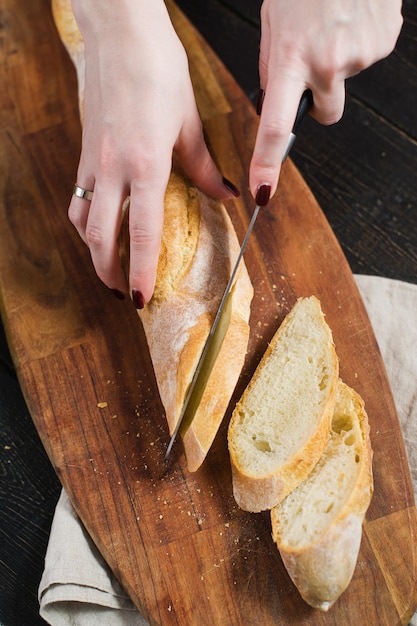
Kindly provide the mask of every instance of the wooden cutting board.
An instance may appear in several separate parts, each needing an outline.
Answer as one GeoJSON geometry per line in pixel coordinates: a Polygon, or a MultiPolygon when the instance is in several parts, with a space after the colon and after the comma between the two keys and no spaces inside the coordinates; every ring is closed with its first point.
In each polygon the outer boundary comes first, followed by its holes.
{"type": "MultiPolygon", "coordinates": [[[[55,31],[48,1],[3,0],[0,89],[0,268],[1,308],[18,374],[31,414],[56,472],[87,529],[117,577],[152,623],[172,625],[225,624],[391,625],[407,623],[417,604],[416,577],[416,516],[409,471],[396,412],[378,348],[350,270],[335,237],[310,192],[290,160],[283,167],[279,192],[259,217],[245,257],[255,289],[248,356],[234,399],[240,396],[268,342],[298,296],[318,295],[333,331],[340,360],[342,378],[364,397],[369,415],[374,456],[375,493],[366,518],[358,563],[351,585],[327,615],[309,607],[301,599],[287,575],[271,537],[269,514],[246,514],[234,504],[225,434],[233,403],[203,468],[193,475],[186,470],[181,444],[177,445],[170,475],[160,479],[160,467],[169,437],[144,336],[131,302],[118,302],[96,278],[88,253],[66,216],[80,148],[76,76],[55,31]]],[[[173,19],[189,55],[193,81],[210,146],[223,174],[242,189],[241,199],[226,203],[241,240],[255,204],[247,190],[248,167],[258,121],[249,102],[213,53],[172,2],[168,2],[173,19]]]]}

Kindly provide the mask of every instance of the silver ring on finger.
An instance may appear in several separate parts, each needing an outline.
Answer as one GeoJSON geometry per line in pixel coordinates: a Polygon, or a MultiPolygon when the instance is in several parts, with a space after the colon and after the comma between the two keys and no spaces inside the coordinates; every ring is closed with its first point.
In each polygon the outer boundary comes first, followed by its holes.
{"type": "Polygon", "coordinates": [[[73,195],[74,195],[79,198],[84,199],[90,202],[92,202],[91,201],[93,197],[93,191],[92,191],[85,189],[77,184],[74,184],[73,191],[73,195]]]}

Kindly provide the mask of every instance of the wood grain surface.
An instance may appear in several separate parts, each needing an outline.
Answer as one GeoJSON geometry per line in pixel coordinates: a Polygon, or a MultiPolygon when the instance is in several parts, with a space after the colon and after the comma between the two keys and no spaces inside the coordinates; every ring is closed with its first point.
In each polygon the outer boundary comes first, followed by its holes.
{"type": "MultiPolygon", "coordinates": [[[[80,144],[75,76],[49,19],[36,31],[29,27],[40,5],[17,0],[7,22],[15,37],[0,71],[6,72],[8,89],[1,92],[1,150],[0,277],[2,314],[26,401],[52,463],[89,532],[127,591],[154,624],[291,624],[406,624],[417,604],[415,560],[416,513],[401,434],[381,358],[349,268],[336,240],[312,195],[290,160],[283,167],[280,191],[260,217],[245,259],[255,287],[248,358],[235,397],[242,392],[269,340],[296,297],[313,293],[319,297],[334,333],[343,379],[363,395],[370,418],[374,451],[375,494],[366,518],[359,562],[349,589],[327,615],[305,606],[287,576],[271,538],[268,514],[252,515],[239,511],[233,500],[225,436],[228,415],[203,469],[192,476],[187,472],[179,444],[170,474],[160,479],[160,464],[169,438],[143,334],[130,302],[117,302],[96,279],[88,253],[69,224],[66,211],[80,144]],[[38,83],[25,80],[28,72],[44,76],[38,83]],[[55,66],[48,71],[50,56],[55,66]]],[[[240,200],[226,204],[241,239],[254,206],[246,187],[248,165],[257,122],[249,101],[181,13],[170,3],[174,21],[190,53],[192,75],[211,148],[223,173],[244,191],[240,200]]]]}

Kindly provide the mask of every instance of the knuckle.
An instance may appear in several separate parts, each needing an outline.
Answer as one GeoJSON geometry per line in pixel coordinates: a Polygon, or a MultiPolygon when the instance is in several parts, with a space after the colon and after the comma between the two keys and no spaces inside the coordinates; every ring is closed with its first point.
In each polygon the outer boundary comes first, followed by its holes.
{"type": "Polygon", "coordinates": [[[289,134],[288,127],[288,121],[281,118],[272,118],[265,121],[263,127],[263,133],[266,140],[274,142],[281,139],[289,134]]]}
{"type": "Polygon", "coordinates": [[[117,153],[111,141],[105,138],[101,142],[98,152],[97,156],[97,160],[98,170],[102,172],[104,176],[107,176],[113,172],[116,164],[117,166],[117,153]]]}
{"type": "Polygon", "coordinates": [[[266,181],[272,179],[276,174],[278,168],[278,164],[273,163],[265,157],[259,156],[254,156],[252,163],[252,169],[256,177],[260,180],[264,180],[266,181]]]}
{"type": "Polygon", "coordinates": [[[153,247],[154,241],[155,243],[156,234],[150,223],[145,224],[130,224],[130,238],[131,244],[137,248],[148,248],[153,247]]]}
{"type": "Polygon", "coordinates": [[[132,136],[125,145],[122,154],[119,147],[109,140],[102,140],[98,154],[98,169],[104,179],[109,179],[114,180],[116,172],[120,172],[121,164],[125,169],[126,175],[133,177],[136,175],[141,178],[151,176],[156,169],[161,158],[161,154],[156,141],[143,139],[142,141],[138,141],[132,136]]]}
{"type": "Polygon", "coordinates": [[[315,68],[315,74],[318,82],[324,91],[330,91],[339,74],[341,66],[341,62],[335,52],[328,54],[326,58],[317,62],[315,68]]]}
{"type": "Polygon", "coordinates": [[[102,248],[105,244],[107,239],[103,230],[98,226],[94,224],[88,224],[86,230],[86,240],[89,247],[98,248],[102,248]]]}
{"type": "Polygon", "coordinates": [[[130,231],[130,239],[132,244],[138,247],[140,247],[150,242],[152,238],[150,233],[148,229],[140,226],[131,226],[130,231]]]}
{"type": "Polygon", "coordinates": [[[171,152],[168,157],[165,152],[158,149],[153,141],[149,146],[145,144],[139,148],[137,147],[131,152],[131,176],[133,185],[137,184],[141,185],[145,182],[148,185],[160,186],[163,182],[165,185],[171,169],[171,152]]]}
{"type": "Polygon", "coordinates": [[[147,149],[143,149],[134,153],[133,160],[138,178],[146,180],[153,179],[157,170],[157,165],[160,160],[160,155],[158,151],[154,146],[151,146],[147,149]]]}
{"type": "Polygon", "coordinates": [[[354,75],[358,74],[364,70],[372,64],[373,57],[371,55],[367,56],[363,55],[352,62],[351,67],[349,72],[346,72],[350,75],[354,75]]]}

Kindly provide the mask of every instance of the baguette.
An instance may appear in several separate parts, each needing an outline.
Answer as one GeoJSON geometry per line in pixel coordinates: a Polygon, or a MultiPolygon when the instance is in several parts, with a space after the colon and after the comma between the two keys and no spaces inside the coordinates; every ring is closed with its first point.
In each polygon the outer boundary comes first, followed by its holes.
{"type": "Polygon", "coordinates": [[[339,367],[331,331],[326,322],[318,299],[312,296],[308,298],[300,298],[278,329],[234,411],[229,425],[228,440],[232,471],[234,497],[241,508],[254,512],[272,508],[306,478],[318,461],[327,443],[336,395],[339,367]]]}
{"type": "MultiPolygon", "coordinates": [[[[173,170],[166,191],[164,226],[154,294],[147,306],[138,313],[142,321],[162,402],[164,406],[170,432],[174,430],[190,383],[204,347],[240,247],[229,217],[223,204],[204,195],[173,170]]],[[[208,368],[202,370],[203,383],[198,386],[184,418],[185,432],[181,429],[189,471],[195,471],[202,463],[213,441],[229,403],[244,363],[249,336],[249,316],[253,289],[245,265],[241,262],[212,346],[212,361],[208,368]]],[[[128,230],[126,216],[120,237],[122,256],[128,274],[128,230]]]]}
{"type": "Polygon", "coordinates": [[[362,534],[362,523],[373,493],[372,464],[372,452],[370,444],[368,419],[362,399],[356,392],[343,383],[339,382],[337,399],[332,421],[331,437],[320,460],[308,478],[271,511],[272,533],[288,572],[304,600],[313,607],[326,611],[330,608],[350,583],[357,560],[362,534]]]}
{"type": "MultiPolygon", "coordinates": [[[[190,383],[202,352],[240,248],[232,223],[223,204],[202,194],[177,170],[173,168],[165,196],[165,216],[155,289],[152,299],[142,311],[138,311],[145,333],[161,399],[171,434],[175,428],[190,383]]],[[[211,362],[201,372],[201,376],[181,430],[189,471],[195,471],[201,465],[213,441],[227,408],[244,363],[249,335],[250,304],[254,292],[243,260],[237,272],[231,294],[219,324],[211,352],[211,362]]],[[[73,15],[69,0],[53,0],[53,15],[60,35],[76,68],[79,84],[79,101],[81,120],[83,116],[84,82],[84,44],[73,15]]],[[[125,213],[120,235],[120,249],[126,276],[129,272],[128,207],[125,213]]]]}

